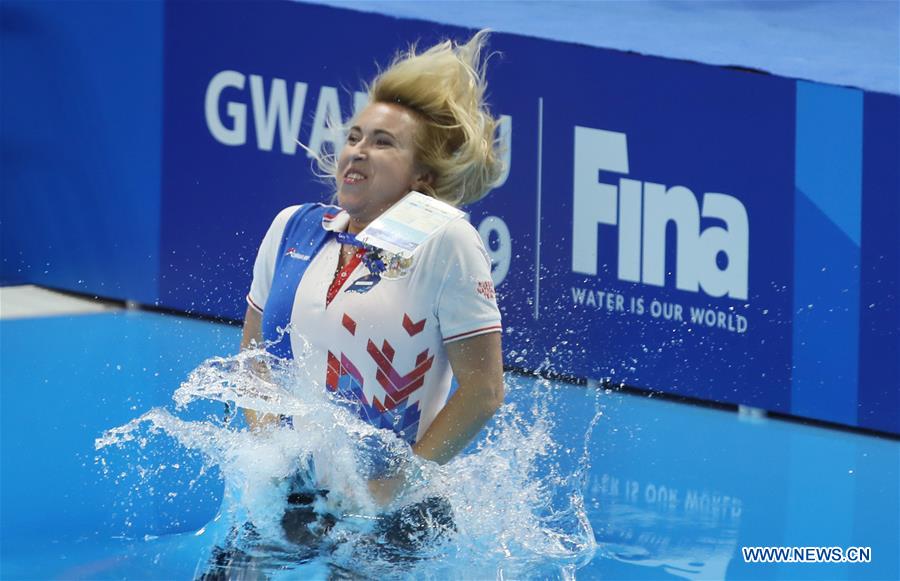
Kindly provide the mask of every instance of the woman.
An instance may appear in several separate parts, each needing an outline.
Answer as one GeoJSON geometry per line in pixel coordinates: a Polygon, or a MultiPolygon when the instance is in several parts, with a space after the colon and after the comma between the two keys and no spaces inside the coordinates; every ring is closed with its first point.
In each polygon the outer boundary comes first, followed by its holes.
{"type": "MultiPolygon", "coordinates": [[[[394,430],[421,458],[443,464],[460,452],[494,414],[504,399],[500,316],[493,293],[490,262],[476,230],[465,220],[454,220],[416,250],[411,264],[383,269],[373,259],[372,249],[362,246],[352,237],[411,191],[421,192],[458,207],[482,198],[502,172],[494,137],[495,121],[484,105],[485,78],[481,52],[488,34],[482,30],[463,46],[447,41],[417,55],[414,48],[398,57],[369,86],[369,105],[355,116],[336,162],[323,164],[336,182],[338,207],[311,203],[285,209],[275,219],[263,241],[254,268],[243,333],[242,349],[257,341],[278,339],[278,329],[291,325],[290,337],[269,348],[286,358],[307,341],[312,351],[303,359],[327,388],[357,402],[360,416],[377,426],[394,430]],[[452,374],[458,380],[458,390],[447,400],[452,374]]],[[[371,480],[370,489],[375,499],[384,503],[394,497],[400,478],[371,480]]],[[[275,420],[246,409],[247,421],[255,428],[275,420]]]]}

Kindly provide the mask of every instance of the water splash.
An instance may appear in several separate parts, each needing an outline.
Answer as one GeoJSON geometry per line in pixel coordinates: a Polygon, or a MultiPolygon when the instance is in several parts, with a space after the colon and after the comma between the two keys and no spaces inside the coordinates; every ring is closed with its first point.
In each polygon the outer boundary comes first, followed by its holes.
{"type": "MultiPolygon", "coordinates": [[[[216,519],[218,555],[226,548],[246,558],[230,560],[228,565],[269,574],[302,566],[314,558],[331,572],[349,576],[410,575],[440,578],[551,576],[569,578],[593,557],[596,545],[582,495],[589,466],[590,436],[601,415],[598,402],[579,442],[563,442],[555,432],[557,425],[553,409],[557,390],[548,382],[507,375],[507,401],[473,446],[443,467],[419,460],[404,441],[359,419],[347,402],[324,390],[307,374],[303,357],[287,363],[260,349],[251,349],[231,357],[213,358],[200,365],[174,393],[175,411],[157,407],[122,426],[108,430],[95,442],[98,450],[134,447],[145,449],[171,438],[188,452],[202,455],[205,470],[217,467],[226,486],[222,506],[216,519]],[[451,508],[453,526],[428,542],[416,542],[412,550],[392,548],[378,527],[385,519],[437,499],[451,508]],[[310,507],[320,524],[311,557],[304,559],[282,523],[290,493],[312,492],[310,507]],[[202,402],[220,402],[230,409],[245,408],[292,418],[293,426],[274,426],[256,433],[245,428],[240,415],[215,413],[198,422],[179,418],[183,411],[202,402]],[[368,481],[375,473],[392,474],[399,470],[407,475],[407,486],[388,506],[380,506],[370,495],[368,481]],[[328,496],[314,494],[324,488],[328,496]]],[[[417,530],[409,534],[427,536],[427,531],[417,530]]],[[[227,575],[243,576],[233,569],[227,575]]]]}

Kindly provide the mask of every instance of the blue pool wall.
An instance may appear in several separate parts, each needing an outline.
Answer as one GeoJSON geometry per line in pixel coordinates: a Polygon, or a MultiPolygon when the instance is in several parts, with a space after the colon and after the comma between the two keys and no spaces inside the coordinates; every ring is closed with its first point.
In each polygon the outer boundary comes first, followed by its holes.
{"type": "Polygon", "coordinates": [[[2,154],[2,283],[29,283],[151,304],[158,298],[161,193],[163,5],[149,2],[106,3],[4,2],[0,9],[2,17],[2,84],[0,114],[2,154]]]}
{"type": "MultiPolygon", "coordinates": [[[[594,379],[897,434],[900,429],[900,314],[896,305],[900,267],[900,131],[900,97],[892,95],[701,64],[499,33],[491,40],[490,101],[508,131],[509,173],[487,199],[467,209],[500,263],[494,274],[505,320],[507,364],[594,379]],[[711,194],[719,194],[747,215],[747,251],[739,251],[741,226],[706,207],[711,194]],[[646,221],[658,208],[644,203],[653,194],[680,217],[654,233],[646,221]],[[716,291],[715,278],[726,269],[746,270],[747,284],[716,291]],[[673,319],[677,307],[683,314],[712,312],[714,326],[673,319]],[[664,242],[662,287],[654,277],[653,244],[664,242]],[[733,246],[713,253],[716,236],[733,246]]],[[[224,318],[241,319],[256,247],[275,212],[291,203],[328,200],[330,189],[310,173],[310,158],[278,132],[259,131],[271,95],[283,83],[287,105],[299,116],[299,141],[329,143],[324,121],[330,114],[348,116],[359,103],[353,92],[406,42],[431,43],[445,37],[465,38],[471,30],[300,3],[233,4],[179,3],[4,3],[0,8],[3,28],[2,75],[2,283],[29,283],[224,318]],[[366,50],[334,39],[338,27],[366,31],[366,50]],[[225,70],[242,82],[211,93],[211,80],[225,70]],[[239,145],[224,144],[209,126],[211,115],[239,145]],[[243,135],[235,126],[235,111],[246,120],[243,135]]]]}

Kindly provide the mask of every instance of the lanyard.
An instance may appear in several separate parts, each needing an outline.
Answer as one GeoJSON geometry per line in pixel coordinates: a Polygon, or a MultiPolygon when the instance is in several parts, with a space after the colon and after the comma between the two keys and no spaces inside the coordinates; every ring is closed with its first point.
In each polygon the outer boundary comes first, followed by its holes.
{"type": "Polygon", "coordinates": [[[365,244],[358,240],[354,234],[344,231],[340,231],[335,233],[338,241],[342,244],[346,244],[351,245],[356,247],[365,248],[365,244]]]}
{"type": "Polygon", "coordinates": [[[385,264],[381,258],[381,250],[359,241],[355,235],[347,232],[335,232],[338,242],[342,244],[346,244],[367,250],[362,257],[363,262],[372,274],[378,275],[386,270],[385,264]]]}

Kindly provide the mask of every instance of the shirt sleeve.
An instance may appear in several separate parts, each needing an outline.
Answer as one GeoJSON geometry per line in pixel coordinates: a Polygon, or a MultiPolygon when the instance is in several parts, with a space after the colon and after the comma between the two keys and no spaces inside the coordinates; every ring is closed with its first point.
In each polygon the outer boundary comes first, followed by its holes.
{"type": "Polygon", "coordinates": [[[301,206],[291,206],[281,211],[275,218],[269,228],[259,248],[253,269],[253,278],[247,298],[248,305],[262,313],[271,288],[278,252],[288,220],[301,206]]]}
{"type": "Polygon", "coordinates": [[[501,319],[491,275],[491,263],[478,232],[467,221],[460,219],[448,225],[439,243],[439,264],[443,264],[444,276],[438,295],[436,316],[439,322],[444,343],[468,338],[487,333],[501,331],[501,319]]]}

